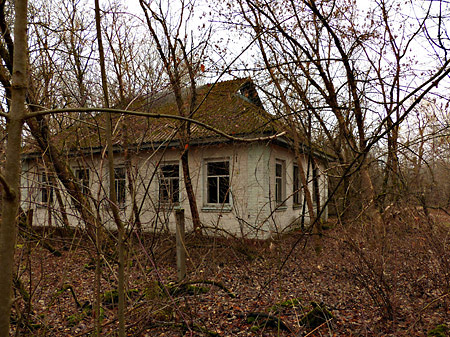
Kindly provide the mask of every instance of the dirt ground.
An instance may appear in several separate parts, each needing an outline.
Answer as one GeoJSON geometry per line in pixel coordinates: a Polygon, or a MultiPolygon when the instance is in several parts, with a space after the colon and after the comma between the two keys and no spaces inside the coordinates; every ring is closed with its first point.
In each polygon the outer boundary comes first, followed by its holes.
{"type": "MultiPolygon", "coordinates": [[[[341,225],[334,222],[328,223],[319,241],[299,230],[265,241],[187,236],[188,276],[184,284],[176,285],[175,238],[167,234],[131,237],[128,244],[126,325],[129,336],[448,336],[450,329],[450,254],[448,248],[448,215],[439,213],[428,219],[422,214],[408,211],[391,213],[384,225],[374,226],[362,223],[341,225]]],[[[42,336],[85,336],[94,334],[93,314],[95,256],[92,243],[83,235],[61,236],[44,229],[45,239],[35,236],[21,236],[17,245],[15,295],[12,317],[12,334],[42,336]],[[48,243],[62,254],[52,253],[43,244],[48,243]]],[[[117,262],[112,254],[102,260],[102,311],[102,335],[117,335],[116,311],[117,262]]],[[[110,245],[105,251],[115,251],[110,245]]]]}

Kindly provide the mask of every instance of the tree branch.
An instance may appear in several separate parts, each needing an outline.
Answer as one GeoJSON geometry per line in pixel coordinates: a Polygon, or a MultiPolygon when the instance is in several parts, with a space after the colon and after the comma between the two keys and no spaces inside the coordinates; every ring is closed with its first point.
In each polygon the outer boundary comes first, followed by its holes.
{"type": "Polygon", "coordinates": [[[16,195],[15,191],[14,191],[6,180],[4,176],[0,172],[0,184],[2,185],[7,197],[10,199],[14,199],[16,196],[16,195]]]}
{"type": "Polygon", "coordinates": [[[120,109],[104,108],[67,108],[65,109],[61,109],[43,110],[36,112],[30,113],[26,115],[25,119],[52,114],[72,112],[105,112],[131,115],[159,119],[163,118],[179,120],[192,123],[202,127],[226,138],[233,141],[240,142],[244,142],[267,141],[275,139],[282,136],[286,134],[285,131],[278,133],[274,135],[263,137],[247,138],[235,137],[228,134],[220,130],[205,123],[189,118],[177,115],[163,114],[150,113],[135,111],[124,110],[120,109]]]}

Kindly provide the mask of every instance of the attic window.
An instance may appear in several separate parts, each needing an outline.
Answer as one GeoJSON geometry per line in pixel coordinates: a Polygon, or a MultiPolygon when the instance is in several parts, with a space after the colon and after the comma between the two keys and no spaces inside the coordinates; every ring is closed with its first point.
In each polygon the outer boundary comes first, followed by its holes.
{"type": "Polygon", "coordinates": [[[254,83],[250,81],[247,81],[240,87],[239,92],[239,96],[240,96],[244,99],[258,106],[262,106],[262,103],[259,97],[255,87],[254,83]]]}

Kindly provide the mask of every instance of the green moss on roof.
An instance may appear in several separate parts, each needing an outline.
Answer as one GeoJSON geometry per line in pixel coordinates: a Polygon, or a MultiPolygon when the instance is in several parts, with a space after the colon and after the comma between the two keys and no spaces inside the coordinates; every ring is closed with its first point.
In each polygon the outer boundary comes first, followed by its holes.
{"type": "MultiPolygon", "coordinates": [[[[220,82],[213,84],[207,84],[197,88],[197,105],[191,118],[207,124],[231,135],[252,136],[276,133],[280,126],[263,108],[258,97],[253,82],[247,78],[220,82]]],[[[112,118],[113,126],[113,141],[117,146],[124,143],[124,134],[129,145],[145,144],[164,141],[170,138],[181,125],[181,121],[166,119],[158,119],[127,115],[114,114],[112,118]]],[[[54,139],[62,148],[72,151],[79,149],[104,147],[105,143],[105,122],[106,114],[101,113],[71,124],[69,127],[55,134],[54,139]]],[[[154,113],[179,115],[173,94],[167,93],[149,102],[143,97],[138,99],[134,104],[136,110],[154,113]]],[[[195,124],[191,124],[191,139],[206,139],[218,136],[213,131],[207,130],[195,124]]],[[[185,116],[189,115],[190,94],[187,90],[183,92],[184,105],[181,113],[185,116]]]]}

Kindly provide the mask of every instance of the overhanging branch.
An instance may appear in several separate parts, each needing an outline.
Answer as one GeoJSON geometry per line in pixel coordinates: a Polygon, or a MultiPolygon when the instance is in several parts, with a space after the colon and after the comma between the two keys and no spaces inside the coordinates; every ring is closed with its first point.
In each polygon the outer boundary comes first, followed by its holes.
{"type": "Polygon", "coordinates": [[[52,114],[75,112],[104,112],[120,114],[125,114],[144,117],[159,119],[165,118],[168,119],[180,120],[184,122],[189,122],[195,124],[233,141],[240,142],[244,142],[267,141],[275,139],[286,134],[285,131],[270,136],[262,137],[248,138],[234,137],[218,129],[200,121],[186,117],[176,115],[164,114],[150,113],[108,108],[68,108],[62,109],[43,110],[27,114],[25,119],[52,114]]]}

